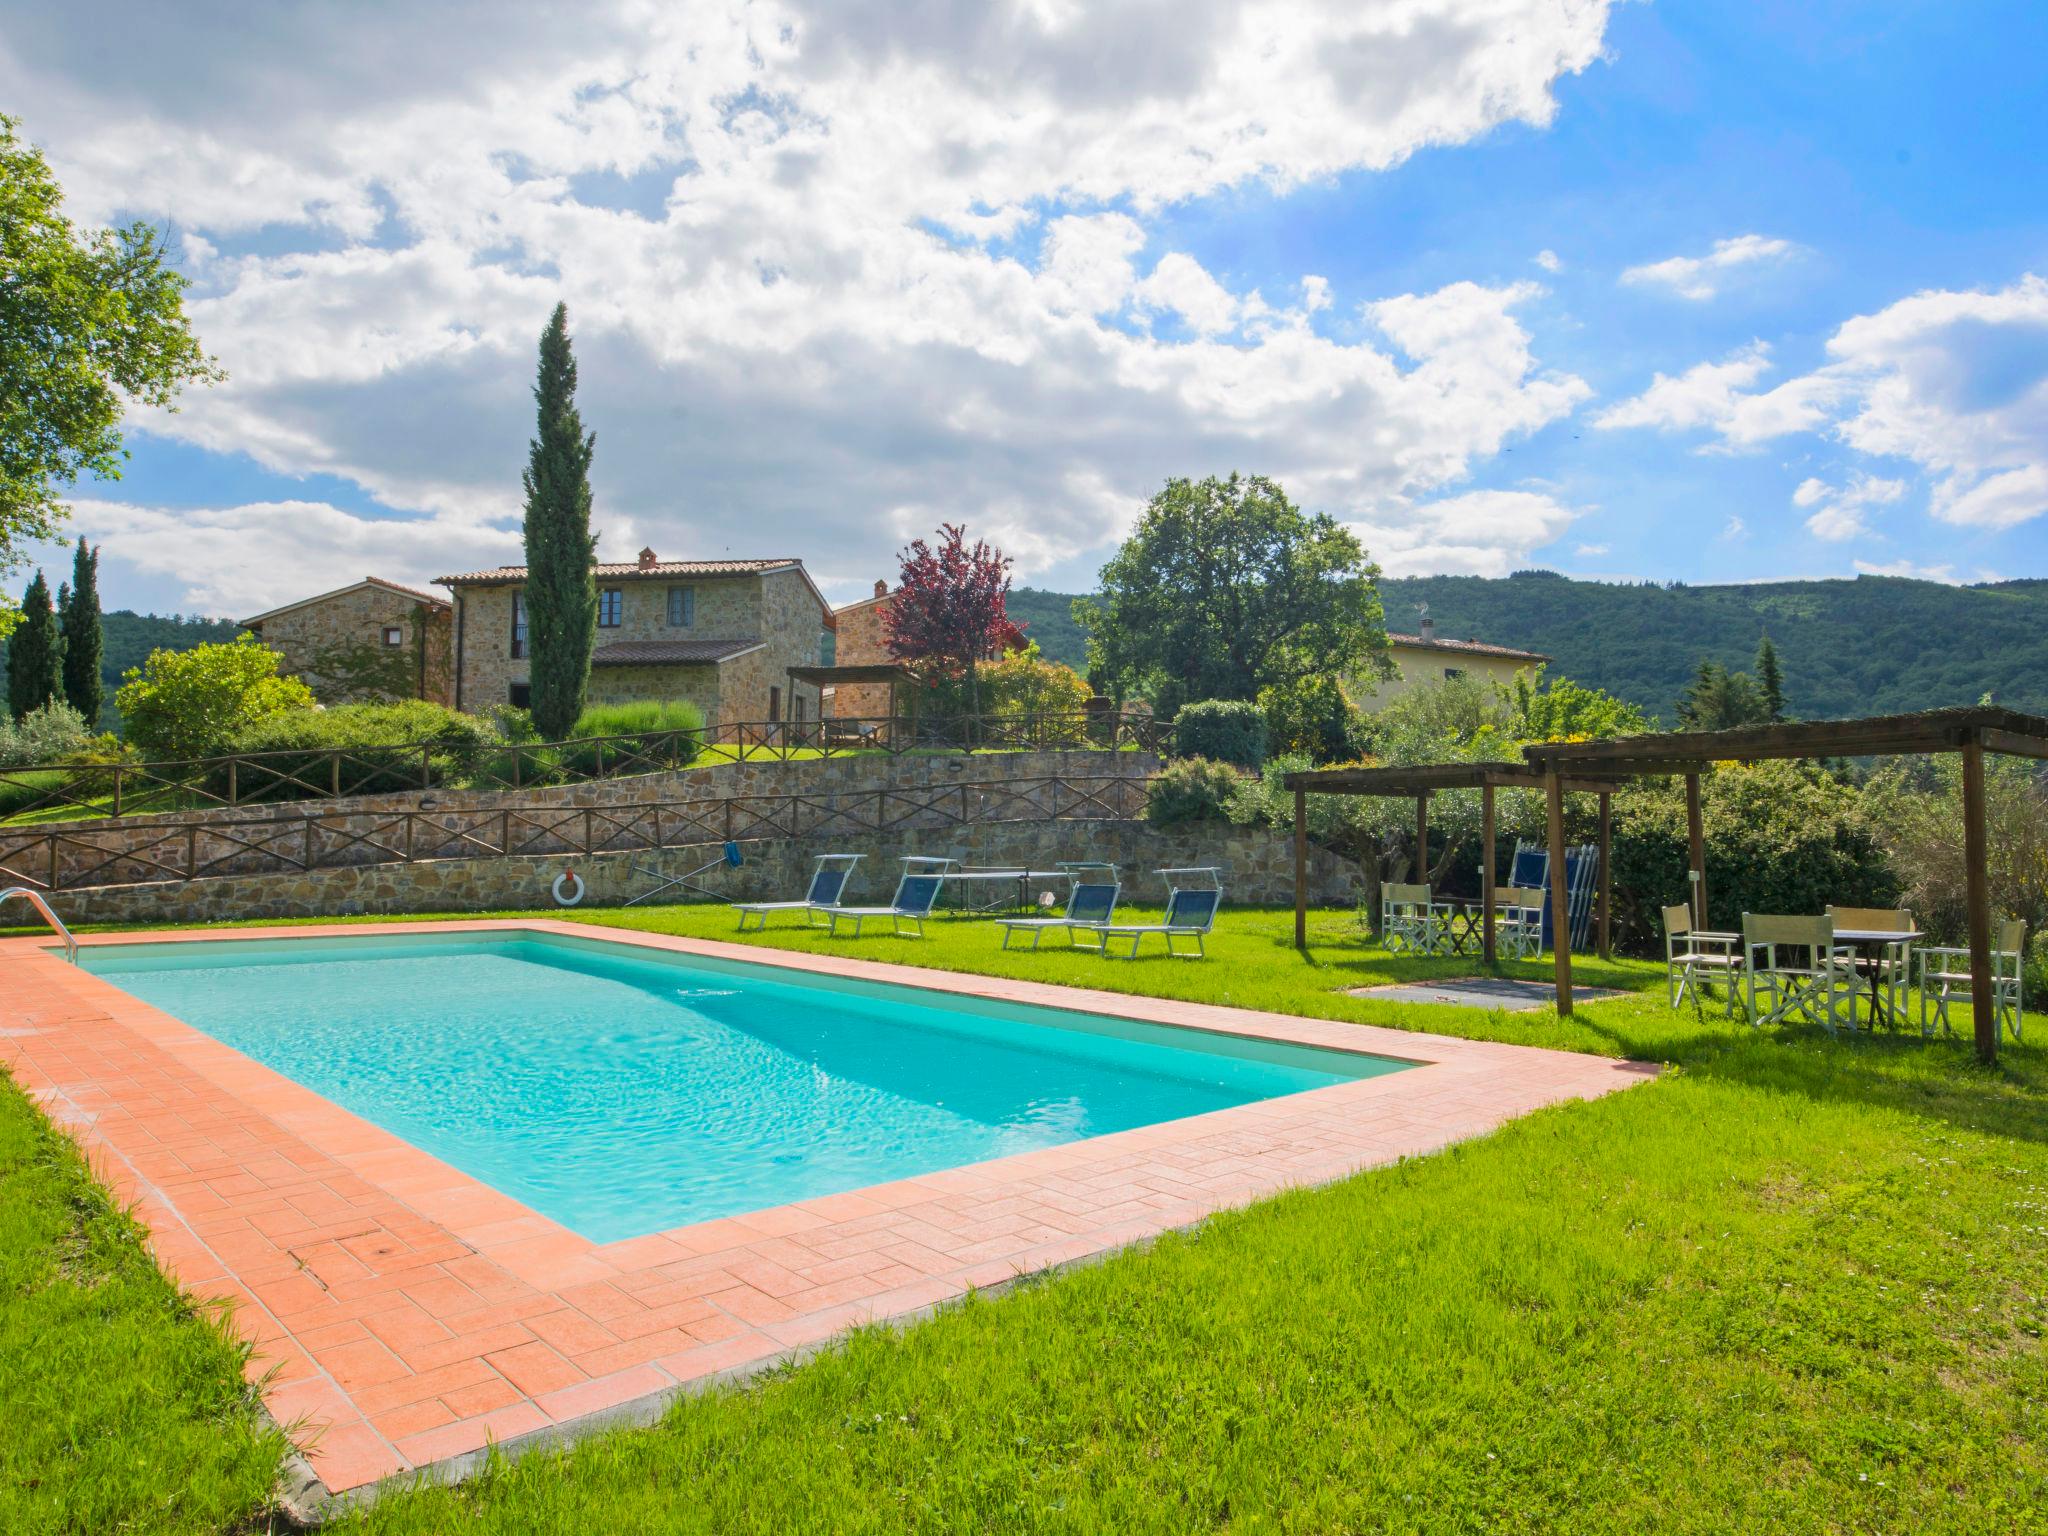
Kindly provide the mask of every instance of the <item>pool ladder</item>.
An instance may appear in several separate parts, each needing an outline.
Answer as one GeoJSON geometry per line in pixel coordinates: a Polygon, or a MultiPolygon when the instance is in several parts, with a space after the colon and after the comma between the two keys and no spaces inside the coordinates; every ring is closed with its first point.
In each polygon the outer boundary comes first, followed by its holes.
{"type": "Polygon", "coordinates": [[[77,963],[77,941],[65,924],[60,920],[41,894],[32,888],[20,886],[0,890],[0,907],[13,897],[22,897],[38,910],[48,924],[63,941],[68,959],[73,965],[77,963]]]}

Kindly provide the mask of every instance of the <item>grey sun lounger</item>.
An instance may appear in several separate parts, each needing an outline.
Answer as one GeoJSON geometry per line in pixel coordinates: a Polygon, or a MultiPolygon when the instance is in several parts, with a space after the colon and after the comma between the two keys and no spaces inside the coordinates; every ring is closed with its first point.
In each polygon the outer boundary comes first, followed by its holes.
{"type": "Polygon", "coordinates": [[[1100,942],[1081,944],[1080,934],[1095,931],[1112,919],[1120,891],[1115,864],[1075,863],[1063,866],[1071,881],[1068,900],[1062,915],[999,919],[1003,932],[1001,948],[1011,949],[1013,936],[1029,934],[1031,949],[1037,949],[1046,933],[1063,930],[1068,933],[1070,946],[1100,949],[1100,942]]]}
{"type": "Polygon", "coordinates": [[[829,919],[821,921],[822,916],[840,908],[846,888],[862,855],[856,854],[827,854],[818,856],[807,894],[803,899],[735,904],[740,914],[740,931],[747,932],[749,916],[756,918],[758,928],[764,929],[772,912],[804,912],[808,926],[827,926],[829,919]]]}
{"type": "Polygon", "coordinates": [[[834,937],[839,933],[842,920],[852,922],[854,935],[858,938],[865,920],[889,918],[895,933],[901,935],[907,921],[916,936],[923,937],[922,922],[928,918],[944,884],[943,866],[934,872],[929,866],[942,866],[948,861],[925,859],[913,856],[904,860],[904,870],[890,905],[859,908],[841,906],[828,909],[828,925],[834,937]]]}
{"type": "Polygon", "coordinates": [[[1136,958],[1142,937],[1157,934],[1164,939],[1168,956],[1183,958],[1204,958],[1206,937],[1211,931],[1220,906],[1222,894],[1219,870],[1211,867],[1159,870],[1168,883],[1169,899],[1162,920],[1156,923],[1117,924],[1112,921],[1089,926],[1099,936],[1101,952],[1107,957],[1115,954],[1110,945],[1129,941],[1128,958],[1136,958]],[[1177,879],[1190,876],[1207,877],[1208,885],[1181,885],[1177,879]],[[1194,947],[1191,951],[1175,947],[1175,939],[1192,939],[1194,947]]]}

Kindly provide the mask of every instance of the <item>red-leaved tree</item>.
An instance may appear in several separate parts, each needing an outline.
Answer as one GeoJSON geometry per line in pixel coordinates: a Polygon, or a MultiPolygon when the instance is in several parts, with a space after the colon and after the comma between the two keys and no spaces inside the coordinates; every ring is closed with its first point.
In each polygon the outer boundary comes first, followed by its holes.
{"type": "Polygon", "coordinates": [[[1006,617],[1005,604],[1011,584],[1009,558],[979,539],[969,546],[962,526],[941,524],[937,549],[918,538],[899,554],[899,585],[882,618],[889,655],[898,662],[964,675],[971,712],[980,714],[977,665],[1024,643],[1019,628],[1006,617]]]}

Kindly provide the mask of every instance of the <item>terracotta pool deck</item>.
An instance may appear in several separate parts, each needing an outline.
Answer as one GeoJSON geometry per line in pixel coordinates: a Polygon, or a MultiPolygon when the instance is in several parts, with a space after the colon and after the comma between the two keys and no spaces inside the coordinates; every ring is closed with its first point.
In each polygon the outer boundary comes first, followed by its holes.
{"type": "Polygon", "coordinates": [[[619,1242],[597,1245],[65,960],[46,938],[0,940],[0,1059],[87,1151],[98,1174],[138,1208],[159,1261],[194,1297],[233,1301],[237,1326],[257,1345],[250,1374],[310,1465],[294,1506],[313,1513],[330,1497],[420,1470],[458,1476],[490,1442],[509,1447],[655,1418],[676,1393],[789,1358],[860,1322],[910,1317],[968,1292],[1125,1246],[1290,1187],[1322,1182],[1480,1134],[1544,1104],[1602,1095],[1655,1075],[1642,1063],[1203,1005],[536,919],[106,935],[80,944],[533,930],[1193,1028],[1401,1058],[1423,1067],[619,1242]]]}

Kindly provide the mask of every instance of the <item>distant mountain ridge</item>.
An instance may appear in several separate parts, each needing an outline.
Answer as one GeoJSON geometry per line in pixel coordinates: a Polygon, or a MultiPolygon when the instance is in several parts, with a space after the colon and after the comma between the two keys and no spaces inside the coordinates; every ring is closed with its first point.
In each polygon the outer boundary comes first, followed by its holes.
{"type": "MultiPolygon", "coordinates": [[[[1965,587],[1891,577],[1708,586],[1600,583],[1532,570],[1504,578],[1461,576],[1385,579],[1379,584],[1390,630],[1413,633],[1424,602],[1443,637],[1475,638],[1551,655],[1553,671],[1617,694],[1674,725],[1681,693],[1702,658],[1749,671],[1761,635],[1770,634],[1784,668],[1789,709],[1804,718],[1835,718],[1975,703],[1985,694],[2012,708],[2048,714],[2048,579],[2025,579],[1965,587]]],[[[1010,611],[1050,658],[1085,668],[1085,645],[1069,614],[1069,596],[1022,588],[1011,595],[1010,611]]]]}

